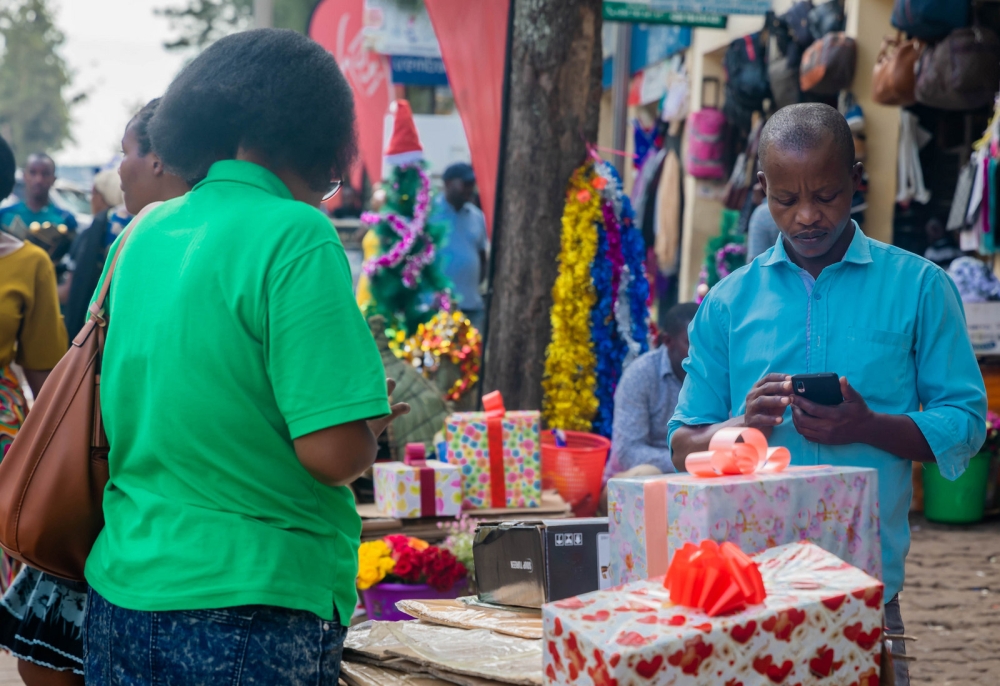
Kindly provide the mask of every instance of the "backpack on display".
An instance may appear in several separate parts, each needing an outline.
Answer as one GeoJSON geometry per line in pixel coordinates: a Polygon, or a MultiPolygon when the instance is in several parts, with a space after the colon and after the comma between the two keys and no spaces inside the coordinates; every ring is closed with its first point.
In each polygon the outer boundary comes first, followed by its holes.
{"type": "Polygon", "coordinates": [[[934,108],[957,111],[976,109],[993,104],[1000,82],[1000,40],[992,30],[985,27],[976,26],[955,30],[936,45],[926,48],[917,63],[915,98],[917,102],[934,108]]]}
{"type": "Polygon", "coordinates": [[[842,32],[828,34],[814,43],[805,53],[800,68],[800,85],[802,90],[820,95],[836,95],[841,90],[848,88],[853,80],[857,61],[857,50],[855,41],[842,32]]]}
{"type": "Polygon", "coordinates": [[[813,7],[811,1],[803,0],[792,5],[790,9],[780,16],[772,18],[768,25],[769,34],[778,39],[778,48],[789,66],[797,69],[804,51],[814,41],[809,26],[809,14],[813,7]]]}
{"type": "Polygon", "coordinates": [[[808,15],[808,22],[809,30],[813,40],[819,40],[828,34],[844,31],[846,24],[846,18],[840,0],[829,0],[829,1],[812,9],[808,15]]]}
{"type": "Polygon", "coordinates": [[[909,106],[915,104],[916,71],[917,63],[926,47],[925,43],[918,39],[904,40],[900,33],[894,38],[885,37],[872,74],[872,98],[877,103],[890,106],[909,106]]]}
{"type": "Polygon", "coordinates": [[[727,119],[718,108],[720,82],[715,78],[705,78],[702,84],[702,109],[689,115],[689,136],[685,164],[687,172],[696,178],[717,180],[725,177],[726,171],[723,161],[724,149],[723,133],[727,119]],[[715,105],[707,105],[704,96],[705,86],[709,83],[715,83],[715,105]]]}
{"type": "Polygon", "coordinates": [[[891,20],[892,26],[916,38],[935,38],[943,36],[955,29],[967,27],[969,23],[970,0],[895,0],[891,20]]]}
{"type": "Polygon", "coordinates": [[[753,112],[762,110],[764,100],[771,97],[771,93],[766,58],[766,48],[762,31],[734,40],[726,51],[723,64],[727,75],[726,95],[723,111],[729,121],[744,131],[750,131],[753,112]]]}

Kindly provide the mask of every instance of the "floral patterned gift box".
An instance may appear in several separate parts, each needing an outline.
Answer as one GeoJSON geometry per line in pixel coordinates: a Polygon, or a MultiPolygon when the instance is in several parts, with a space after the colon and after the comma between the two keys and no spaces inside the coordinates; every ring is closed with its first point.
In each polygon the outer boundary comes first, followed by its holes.
{"type": "Polygon", "coordinates": [[[710,461],[724,452],[693,454],[688,463],[689,470],[701,473],[648,477],[611,479],[608,483],[608,501],[612,583],[618,585],[665,574],[671,554],[685,543],[704,540],[733,543],[749,554],[787,543],[808,540],[877,578],[881,578],[881,556],[877,470],[851,467],[788,467],[789,454],[782,448],[767,448],[765,438],[753,429],[738,429],[723,436],[719,443],[754,457],[744,474],[715,475],[711,466],[697,464],[699,455],[710,461]]]}
{"type": "Polygon", "coordinates": [[[463,509],[473,509],[507,507],[524,508],[541,506],[540,423],[540,413],[536,411],[505,411],[499,393],[495,392],[482,397],[486,412],[454,413],[447,419],[445,429],[446,458],[448,462],[460,468],[463,481],[463,509]]]}
{"type": "Polygon", "coordinates": [[[423,460],[424,448],[422,444],[408,444],[406,450],[406,462],[377,463],[373,467],[373,475],[376,505],[380,512],[390,517],[408,518],[458,516],[461,512],[462,492],[462,478],[459,469],[452,465],[433,460],[427,461],[423,460]]]}
{"type": "Polygon", "coordinates": [[[710,617],[699,610],[672,604],[662,579],[641,581],[611,590],[590,593],[543,606],[545,683],[585,686],[692,686],[701,685],[752,686],[760,684],[878,686],[880,671],[883,588],[880,582],[811,543],[796,543],[772,549],[753,557],[760,569],[767,595],[763,603],[729,615],[710,617]]]}

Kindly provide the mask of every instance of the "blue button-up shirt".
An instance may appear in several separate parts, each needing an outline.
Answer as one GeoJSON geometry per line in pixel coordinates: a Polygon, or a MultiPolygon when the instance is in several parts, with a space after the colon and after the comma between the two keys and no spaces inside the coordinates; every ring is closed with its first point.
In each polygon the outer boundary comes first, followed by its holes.
{"type": "MultiPolygon", "coordinates": [[[[875,412],[908,415],[922,431],[945,478],[956,479],[985,441],[986,393],[966,329],[964,314],[957,289],[944,271],[921,257],[871,239],[858,230],[842,262],[825,268],[816,280],[802,278],[802,270],[789,260],[780,236],[775,246],[713,288],[702,304],[690,329],[690,354],[684,365],[687,375],[669,430],[670,437],[679,426],[717,423],[745,412],[746,396],[757,381],[770,372],[793,374],[832,372],[845,377],[875,412]]],[[[794,466],[823,464],[876,468],[878,472],[883,568],[887,600],[900,591],[904,578],[904,564],[910,541],[908,515],[912,493],[911,462],[867,445],[823,446],[808,441],[796,432],[789,409],[768,443],[789,448],[794,466]]]]}

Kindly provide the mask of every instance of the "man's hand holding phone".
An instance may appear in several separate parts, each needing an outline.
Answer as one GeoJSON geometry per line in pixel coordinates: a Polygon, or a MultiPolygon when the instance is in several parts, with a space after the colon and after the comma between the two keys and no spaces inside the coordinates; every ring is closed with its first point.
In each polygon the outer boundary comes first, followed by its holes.
{"type": "Polygon", "coordinates": [[[840,376],[839,381],[843,402],[836,405],[821,405],[796,394],[793,399],[793,422],[798,432],[809,441],[824,445],[844,445],[854,443],[870,443],[869,430],[874,414],[860,394],[848,383],[846,378],[840,376]]]}
{"type": "Polygon", "coordinates": [[[791,403],[792,389],[791,376],[783,374],[772,373],[765,376],[753,386],[747,397],[744,419],[745,426],[761,430],[768,438],[773,428],[781,423],[785,411],[791,403]]]}

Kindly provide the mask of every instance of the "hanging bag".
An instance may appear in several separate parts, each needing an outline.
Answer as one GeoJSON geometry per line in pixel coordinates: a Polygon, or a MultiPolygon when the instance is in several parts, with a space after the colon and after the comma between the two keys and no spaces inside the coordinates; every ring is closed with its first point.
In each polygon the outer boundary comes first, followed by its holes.
{"type": "Polygon", "coordinates": [[[800,69],[800,85],[802,90],[821,95],[836,95],[842,90],[850,87],[854,77],[857,58],[856,42],[842,32],[828,34],[808,48],[803,57],[800,69]]]}
{"type": "Polygon", "coordinates": [[[904,40],[900,33],[895,38],[885,37],[872,74],[872,97],[876,103],[892,106],[909,106],[915,104],[916,66],[926,46],[923,42],[917,39],[904,40]]]}
{"type": "Polygon", "coordinates": [[[718,107],[720,84],[717,78],[705,78],[702,84],[702,109],[689,116],[689,135],[685,167],[687,172],[696,178],[717,180],[725,177],[726,170],[723,164],[724,146],[723,135],[726,119],[718,107]],[[709,83],[715,83],[715,105],[705,105],[706,101],[704,96],[705,86],[709,83]]]}
{"type": "Polygon", "coordinates": [[[1000,40],[991,29],[979,26],[957,29],[936,45],[925,49],[918,62],[915,90],[916,102],[939,109],[958,111],[975,109],[992,105],[1000,84],[1000,40]]]}
{"type": "Polygon", "coordinates": [[[91,306],[88,320],[62,359],[51,372],[33,407],[0,465],[0,547],[13,557],[38,570],[66,579],[82,581],[87,557],[104,524],[102,505],[104,489],[109,478],[108,445],[103,426],[100,404],[100,372],[108,321],[104,306],[117,262],[134,227],[158,202],[139,212],[123,233],[97,298],[91,306]]]}
{"type": "Polygon", "coordinates": [[[969,0],[895,0],[891,20],[892,26],[913,37],[931,39],[946,35],[955,29],[969,26],[969,0]]]}

